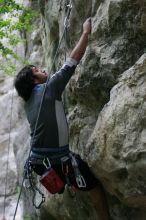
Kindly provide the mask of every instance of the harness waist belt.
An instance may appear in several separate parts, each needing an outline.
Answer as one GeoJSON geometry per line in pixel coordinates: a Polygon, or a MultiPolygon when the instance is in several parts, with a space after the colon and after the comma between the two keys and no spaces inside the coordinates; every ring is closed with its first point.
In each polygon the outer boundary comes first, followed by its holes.
{"type": "Polygon", "coordinates": [[[32,148],[31,157],[34,157],[39,159],[39,158],[41,159],[47,157],[50,159],[56,160],[67,155],[69,155],[70,152],[69,147],[68,145],[64,147],[48,148],[32,148]]]}

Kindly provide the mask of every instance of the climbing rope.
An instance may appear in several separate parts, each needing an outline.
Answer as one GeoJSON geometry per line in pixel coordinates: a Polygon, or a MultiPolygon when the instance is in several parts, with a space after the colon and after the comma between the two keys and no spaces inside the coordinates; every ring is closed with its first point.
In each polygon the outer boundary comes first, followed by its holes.
{"type": "MultiPolygon", "coordinates": [[[[72,8],[72,0],[70,0],[68,5],[67,6],[67,11],[66,16],[64,20],[64,27],[63,32],[58,45],[54,58],[52,62],[52,64],[50,72],[51,74],[56,60],[56,58],[57,56],[62,42],[66,31],[67,26],[68,28],[70,16],[72,8]]],[[[45,85],[44,88],[42,95],[40,104],[38,112],[36,121],[33,135],[31,141],[30,146],[30,150],[28,156],[28,160],[29,160],[32,149],[32,145],[36,132],[37,128],[40,115],[43,102],[44,98],[44,97],[46,90],[50,77],[48,77],[45,85]]],[[[18,198],[15,210],[13,220],[15,220],[16,215],[20,199],[24,182],[26,176],[26,172],[24,170],[24,173],[22,181],[20,188],[20,192],[18,198]]]]}
{"type": "MultiPolygon", "coordinates": [[[[67,49],[68,51],[67,43],[68,29],[70,25],[69,21],[70,20],[65,17],[64,22],[65,33],[64,34],[64,59],[66,63],[67,55],[67,49]]],[[[63,93],[63,103],[65,111],[65,113],[67,108],[66,101],[66,89],[63,93]]],[[[72,7],[72,1],[69,3],[67,3],[66,8],[68,8],[69,7],[71,11],[72,7]]]]}
{"type": "MultiPolygon", "coordinates": [[[[55,54],[54,59],[53,59],[51,68],[50,72],[52,73],[52,72],[56,59],[58,53],[62,42],[64,38],[66,39],[67,30],[69,26],[70,16],[70,15],[72,8],[72,0],[69,1],[69,4],[66,5],[67,9],[66,15],[64,21],[64,27],[62,35],[58,45],[58,47],[55,54]]],[[[49,76],[46,83],[46,88],[49,81],[49,76]]],[[[65,55],[66,53],[66,46],[65,48],[65,55]]]]}

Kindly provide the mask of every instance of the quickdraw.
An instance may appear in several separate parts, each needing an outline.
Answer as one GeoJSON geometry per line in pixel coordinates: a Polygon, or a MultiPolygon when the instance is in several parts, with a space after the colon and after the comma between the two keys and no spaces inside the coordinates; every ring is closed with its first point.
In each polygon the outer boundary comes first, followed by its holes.
{"type": "Polygon", "coordinates": [[[78,164],[74,155],[71,153],[70,156],[71,156],[71,160],[72,166],[74,170],[76,181],[77,184],[79,188],[85,188],[86,187],[86,183],[84,177],[82,176],[78,166],[78,164]]]}
{"type": "Polygon", "coordinates": [[[45,202],[45,197],[41,190],[37,187],[35,182],[35,178],[33,174],[32,165],[31,167],[31,162],[27,160],[24,168],[24,178],[23,187],[28,190],[28,189],[32,191],[33,193],[32,201],[33,205],[36,209],[40,209],[41,205],[45,202]],[[37,204],[35,201],[36,196],[36,192],[38,192],[41,196],[41,201],[37,204]]]}
{"type": "Polygon", "coordinates": [[[72,2],[71,0],[69,4],[67,4],[66,9],[67,7],[67,12],[66,16],[64,20],[64,27],[67,28],[68,28],[70,24],[69,25],[70,16],[72,8],[72,2]]]}

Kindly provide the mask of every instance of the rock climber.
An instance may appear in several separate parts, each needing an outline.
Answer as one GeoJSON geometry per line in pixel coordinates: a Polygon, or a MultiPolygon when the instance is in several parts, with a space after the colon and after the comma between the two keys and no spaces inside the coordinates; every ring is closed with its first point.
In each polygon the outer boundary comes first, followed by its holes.
{"type": "MultiPolygon", "coordinates": [[[[66,182],[66,175],[67,175],[69,183],[77,189],[84,191],[88,191],[90,190],[93,201],[99,216],[101,220],[110,220],[110,216],[104,191],[102,186],[98,179],[91,172],[86,162],[81,159],[79,155],[73,154],[76,162],[77,162],[80,175],[82,177],[77,183],[70,157],[65,162],[68,166],[66,171],[62,167],[61,158],[68,155],[71,151],[69,149],[68,127],[66,117],[65,115],[61,97],[64,90],[75,70],[77,65],[83,56],[88,44],[88,37],[91,32],[92,27],[91,22],[91,18],[88,18],[83,25],[83,31],[79,40],[75,47],[70,54],[70,55],[60,70],[51,77],[46,85],[46,82],[48,78],[48,73],[33,65],[27,65],[19,72],[15,79],[14,84],[19,96],[23,98],[25,102],[25,111],[30,125],[32,141],[31,140],[32,148],[31,159],[35,158],[39,160],[41,158],[48,157],[54,170],[55,170],[63,182],[66,182]],[[37,117],[42,95],[45,85],[46,87],[40,114],[38,121],[37,127],[35,130],[35,124],[37,117]]],[[[33,162],[33,169],[37,174],[41,176],[45,173],[47,168],[44,163],[37,163],[33,162]]],[[[64,189],[63,190],[58,193],[62,193],[64,189]]]]}

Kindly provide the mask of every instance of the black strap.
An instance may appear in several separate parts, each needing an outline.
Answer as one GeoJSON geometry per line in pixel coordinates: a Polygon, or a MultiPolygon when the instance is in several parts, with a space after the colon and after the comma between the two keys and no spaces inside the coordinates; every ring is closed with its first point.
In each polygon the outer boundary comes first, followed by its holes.
{"type": "Polygon", "coordinates": [[[46,157],[50,159],[48,160],[58,160],[65,156],[69,155],[70,152],[69,147],[68,145],[63,147],[47,148],[33,148],[31,153],[31,157],[37,158],[40,159],[46,158],[46,157]]]}
{"type": "Polygon", "coordinates": [[[36,147],[33,147],[32,150],[33,152],[40,153],[55,153],[68,152],[69,154],[69,145],[65,145],[67,146],[59,147],[38,147],[40,148],[36,147]]]}

